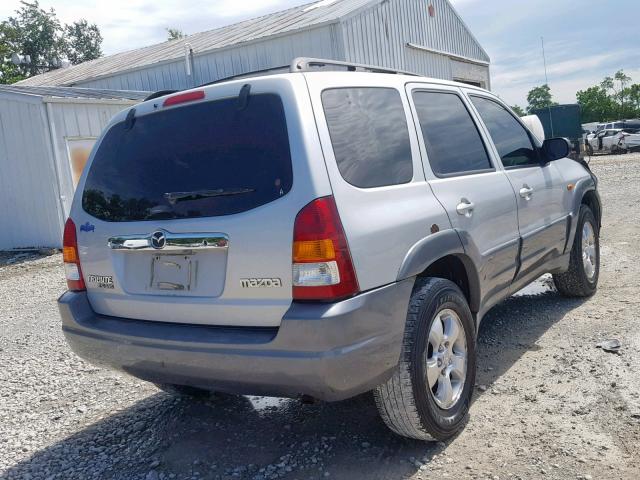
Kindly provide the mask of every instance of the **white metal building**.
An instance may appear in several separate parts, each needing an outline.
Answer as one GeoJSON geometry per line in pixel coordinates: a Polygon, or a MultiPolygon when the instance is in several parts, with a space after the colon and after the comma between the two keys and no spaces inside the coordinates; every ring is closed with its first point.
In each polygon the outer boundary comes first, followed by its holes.
{"type": "Polygon", "coordinates": [[[61,247],[63,223],[69,212],[74,190],[74,176],[77,177],[93,143],[112,116],[120,110],[143,99],[149,93],[100,90],[79,88],[50,87],[0,86],[0,250],[35,247],[61,247]]]}
{"type": "Polygon", "coordinates": [[[461,19],[448,0],[322,0],[316,2],[209,31],[190,35],[184,39],[171,41],[109,56],[68,68],[54,71],[22,81],[22,85],[43,85],[76,86],[107,89],[140,90],[184,89],[230,76],[289,65],[295,57],[313,57],[369,64],[410,71],[431,77],[462,81],[489,88],[489,57],[461,19]]]}
{"type": "Polygon", "coordinates": [[[60,246],[64,218],[68,215],[77,176],[93,142],[113,114],[143,98],[150,91],[188,88],[235,75],[288,66],[295,57],[312,57],[375,65],[413,72],[431,77],[461,81],[490,89],[489,57],[447,0],[323,0],[180,39],[112,55],[71,67],[52,71],[0,89],[0,250],[21,247],[60,246]],[[74,158],[79,151],[80,161],[74,158]]]}

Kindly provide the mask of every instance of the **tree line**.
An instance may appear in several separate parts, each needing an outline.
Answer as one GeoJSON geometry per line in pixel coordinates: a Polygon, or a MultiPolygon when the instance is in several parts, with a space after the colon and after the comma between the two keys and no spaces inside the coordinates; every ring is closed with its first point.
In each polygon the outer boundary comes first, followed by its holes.
{"type": "MultiPolygon", "coordinates": [[[[582,123],[603,122],[640,117],[640,83],[633,83],[633,79],[622,70],[618,70],[613,76],[606,76],[600,83],[584,90],[579,90],[576,94],[577,103],[581,106],[581,117],[582,123]]],[[[550,87],[546,84],[532,88],[528,93],[527,98],[528,103],[526,110],[516,104],[512,108],[517,114],[522,116],[531,113],[535,110],[557,105],[552,96],[550,87]]]]}
{"type": "Polygon", "coordinates": [[[37,0],[32,2],[22,1],[14,16],[0,22],[0,84],[10,84],[28,77],[61,67],[65,61],[73,65],[98,58],[102,56],[101,46],[103,38],[96,24],[91,24],[84,18],[69,24],[62,24],[53,9],[43,10],[37,0]],[[20,62],[16,65],[11,59],[17,55],[20,62]]]}
{"type": "MultiPolygon", "coordinates": [[[[0,84],[10,84],[32,76],[62,67],[64,62],[74,65],[101,57],[103,53],[101,47],[103,38],[97,25],[81,19],[69,24],[64,24],[60,22],[53,8],[46,10],[42,8],[37,0],[31,2],[23,0],[13,16],[0,22],[0,84]],[[11,59],[17,54],[22,62],[16,65],[11,59]]],[[[187,35],[177,28],[166,28],[168,40],[182,39],[187,35]]]]}

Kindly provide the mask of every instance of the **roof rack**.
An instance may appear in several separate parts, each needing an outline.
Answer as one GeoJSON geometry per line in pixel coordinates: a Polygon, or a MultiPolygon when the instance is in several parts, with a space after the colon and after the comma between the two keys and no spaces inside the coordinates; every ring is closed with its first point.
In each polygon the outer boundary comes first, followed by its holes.
{"type": "Polygon", "coordinates": [[[263,75],[271,75],[281,73],[286,73],[290,67],[285,65],[281,66],[258,70],[247,72],[226,77],[199,85],[198,87],[208,86],[228,81],[239,79],[246,78],[263,75]]]}
{"type": "Polygon", "coordinates": [[[413,72],[406,71],[377,66],[333,60],[301,57],[300,57],[293,60],[290,66],[290,72],[307,72],[320,70],[337,71],[367,72],[372,73],[398,74],[414,76],[420,76],[413,72]]]}
{"type": "MultiPolygon", "coordinates": [[[[326,71],[366,72],[373,73],[396,74],[415,76],[420,75],[412,72],[370,65],[339,61],[335,60],[303,57],[298,57],[293,60],[289,66],[280,66],[233,75],[199,85],[192,88],[197,88],[216,84],[237,79],[248,78],[263,75],[269,75],[287,72],[294,73],[300,73],[327,70],[326,71]]],[[[160,90],[149,95],[145,100],[149,100],[172,93],[180,90],[160,90]]]]}

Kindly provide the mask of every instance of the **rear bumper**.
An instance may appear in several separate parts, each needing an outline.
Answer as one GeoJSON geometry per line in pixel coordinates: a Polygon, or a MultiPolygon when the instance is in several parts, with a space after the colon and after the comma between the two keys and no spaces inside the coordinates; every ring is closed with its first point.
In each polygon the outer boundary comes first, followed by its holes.
{"type": "Polygon", "coordinates": [[[92,309],[85,293],[66,292],[58,301],[65,336],[72,349],[80,356],[93,363],[121,370],[146,381],[187,385],[231,393],[296,397],[305,394],[324,400],[341,400],[367,391],[388,379],[399,359],[407,308],[414,280],[409,279],[333,304],[292,304],[278,328],[232,328],[134,320],[97,315],[92,309]]]}

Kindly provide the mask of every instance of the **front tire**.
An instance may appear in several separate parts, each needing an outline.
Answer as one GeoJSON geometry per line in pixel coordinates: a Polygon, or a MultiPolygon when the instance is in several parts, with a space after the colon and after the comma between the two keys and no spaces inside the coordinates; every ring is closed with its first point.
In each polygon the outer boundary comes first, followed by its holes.
{"type": "Polygon", "coordinates": [[[408,310],[403,344],[399,363],[392,377],[374,390],[374,397],[380,415],[387,426],[398,435],[423,440],[444,440],[453,436],[462,426],[470,406],[476,371],[475,324],[465,297],[457,286],[449,280],[437,278],[419,278],[414,287],[408,310]]]}
{"type": "Polygon", "coordinates": [[[587,297],[592,295],[596,292],[599,275],[600,265],[599,234],[599,227],[591,209],[583,204],[580,209],[575,236],[570,255],[570,262],[569,269],[565,272],[553,275],[554,283],[559,293],[568,297],[587,297]]]}

